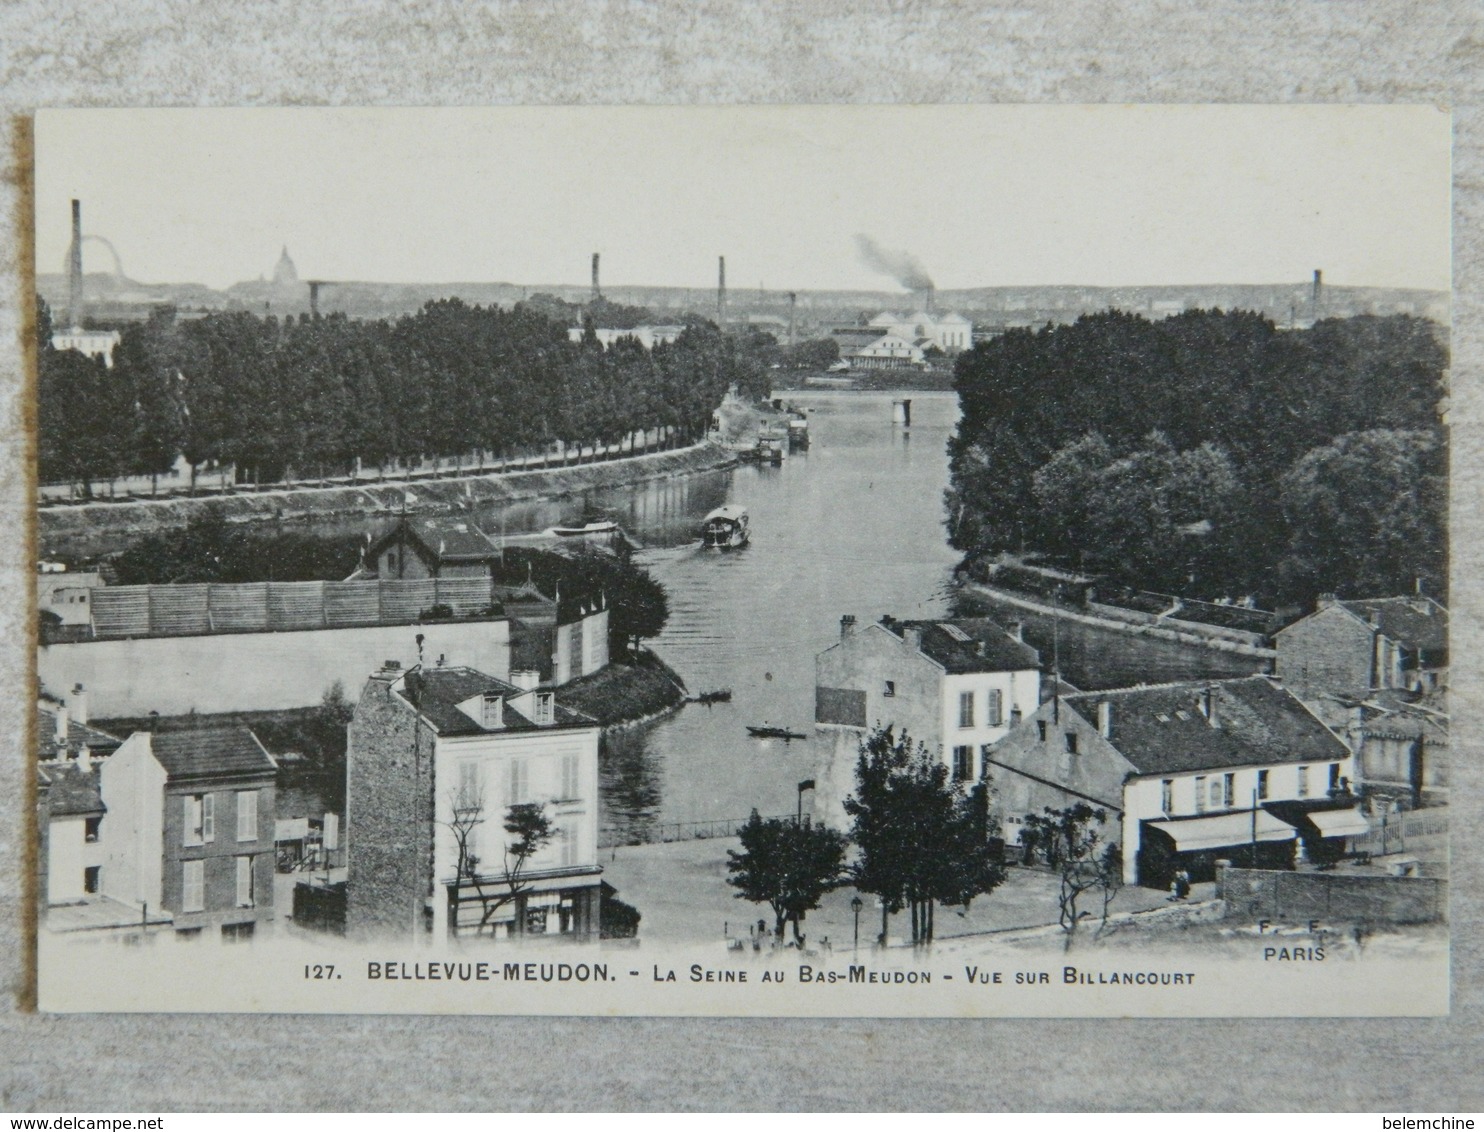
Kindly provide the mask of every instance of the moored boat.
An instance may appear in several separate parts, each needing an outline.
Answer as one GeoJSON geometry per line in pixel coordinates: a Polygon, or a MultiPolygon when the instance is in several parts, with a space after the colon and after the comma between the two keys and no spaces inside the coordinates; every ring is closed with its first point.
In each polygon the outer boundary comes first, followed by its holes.
{"type": "Polygon", "coordinates": [[[774,726],[753,726],[749,725],[746,729],[753,738],[779,738],[787,742],[797,739],[802,740],[806,739],[806,734],[789,731],[787,728],[774,726]]]}
{"type": "Polygon", "coordinates": [[[715,509],[706,516],[701,525],[700,534],[703,546],[709,548],[735,548],[746,544],[750,537],[748,511],[739,504],[727,504],[715,509]]]}
{"type": "Polygon", "coordinates": [[[589,523],[583,526],[555,526],[551,528],[552,533],[561,537],[574,537],[612,534],[619,530],[618,524],[611,520],[603,520],[589,523]]]}

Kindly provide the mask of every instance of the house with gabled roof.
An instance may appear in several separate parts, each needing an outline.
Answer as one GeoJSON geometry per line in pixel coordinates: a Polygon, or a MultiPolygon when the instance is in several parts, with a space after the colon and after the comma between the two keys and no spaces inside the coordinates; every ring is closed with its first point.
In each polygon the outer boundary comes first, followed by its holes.
{"type": "Polygon", "coordinates": [[[416,579],[490,576],[492,565],[499,559],[499,549],[484,531],[464,519],[441,516],[402,516],[369,543],[365,556],[366,568],[381,579],[416,579]]]}
{"type": "Polygon", "coordinates": [[[563,704],[535,670],[516,670],[508,682],[467,667],[419,666],[407,670],[390,660],[367,680],[349,728],[347,786],[347,933],[354,937],[509,938],[530,935],[597,938],[603,873],[598,861],[598,723],[563,704]],[[551,824],[553,836],[524,862],[511,862],[506,824],[514,806],[537,806],[551,824]]]}
{"type": "Polygon", "coordinates": [[[1424,595],[1344,600],[1327,593],[1319,598],[1314,612],[1275,633],[1276,673],[1301,697],[1334,696],[1360,699],[1375,689],[1408,689],[1425,693],[1445,685],[1448,660],[1448,610],[1438,601],[1424,595]]]}
{"type": "Polygon", "coordinates": [[[1107,813],[1105,838],[1122,846],[1125,880],[1164,888],[1175,870],[1184,868],[1196,879],[1211,879],[1218,856],[1266,867],[1290,867],[1306,856],[1331,857],[1343,851],[1345,839],[1365,834],[1369,828],[1353,794],[1354,762],[1350,748],[1292,694],[1269,677],[1257,676],[1213,681],[1196,681],[1054,696],[985,754],[985,770],[992,783],[992,807],[1010,844],[1019,844],[1025,815],[1084,803],[1107,813]]]}
{"type": "Polygon", "coordinates": [[[832,825],[843,825],[843,799],[854,790],[854,770],[860,741],[871,729],[890,724],[944,759],[954,779],[966,782],[981,776],[983,752],[1038,706],[1041,693],[1040,654],[1021,639],[1018,626],[1008,629],[989,618],[902,621],[889,617],[861,628],[849,614],[841,620],[841,640],[816,656],[816,734],[822,748],[815,801],[818,816],[832,825]]]}
{"type": "Polygon", "coordinates": [[[230,727],[133,734],[100,766],[99,789],[108,816],[103,828],[103,857],[100,892],[111,901],[135,910],[142,917],[165,915],[178,938],[214,937],[230,943],[248,940],[274,918],[273,893],[277,763],[249,728],[230,727]]]}

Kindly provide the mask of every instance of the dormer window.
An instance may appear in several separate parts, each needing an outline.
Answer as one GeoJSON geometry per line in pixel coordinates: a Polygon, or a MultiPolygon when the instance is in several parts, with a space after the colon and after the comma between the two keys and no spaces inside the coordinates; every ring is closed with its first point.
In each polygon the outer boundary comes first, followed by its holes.
{"type": "Polygon", "coordinates": [[[535,699],[534,722],[538,725],[545,726],[553,724],[555,720],[554,692],[536,692],[535,699]]]}
{"type": "Polygon", "coordinates": [[[481,719],[481,725],[487,729],[498,729],[504,727],[504,719],[503,715],[504,699],[502,695],[494,693],[486,693],[483,697],[481,719]]]}

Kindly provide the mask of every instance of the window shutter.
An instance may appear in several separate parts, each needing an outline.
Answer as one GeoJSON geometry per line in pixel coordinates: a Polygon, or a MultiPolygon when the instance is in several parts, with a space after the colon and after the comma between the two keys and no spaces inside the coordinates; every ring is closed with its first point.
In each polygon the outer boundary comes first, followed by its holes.
{"type": "Polygon", "coordinates": [[[253,891],[253,858],[249,856],[238,856],[236,860],[236,899],[239,907],[250,907],[254,906],[253,891]]]}
{"type": "Polygon", "coordinates": [[[257,840],[257,809],[258,791],[239,791],[237,795],[237,841],[242,842],[257,840]]]}
{"type": "Polygon", "coordinates": [[[200,860],[184,862],[183,870],[182,912],[198,912],[204,910],[204,862],[200,860]]]}
{"type": "Polygon", "coordinates": [[[214,842],[214,801],[215,795],[207,793],[201,797],[201,822],[202,840],[205,844],[214,842]]]}
{"type": "Polygon", "coordinates": [[[187,795],[183,797],[182,844],[188,846],[199,844],[199,823],[198,808],[199,800],[197,796],[187,795]]]}

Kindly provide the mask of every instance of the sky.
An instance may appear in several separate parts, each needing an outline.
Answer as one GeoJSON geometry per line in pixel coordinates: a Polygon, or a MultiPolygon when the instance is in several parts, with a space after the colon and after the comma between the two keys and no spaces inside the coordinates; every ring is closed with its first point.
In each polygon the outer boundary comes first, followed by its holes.
{"type": "MultiPolygon", "coordinates": [[[[1331,285],[1449,288],[1451,122],[1445,112],[1425,106],[1000,106],[55,110],[39,112],[36,127],[36,255],[40,272],[63,271],[70,236],[69,200],[82,200],[84,233],[109,239],[129,277],[144,282],[201,282],[217,288],[269,273],[286,245],[303,278],[405,282],[587,283],[591,253],[601,252],[604,285],[715,286],[717,255],[726,255],[729,286],[780,289],[893,289],[898,285],[859,254],[858,235],[915,256],[940,289],[1048,284],[1121,285],[1272,283],[1307,280],[1317,267],[1331,285]]],[[[88,241],[85,270],[111,270],[103,245],[88,241]]]]}

